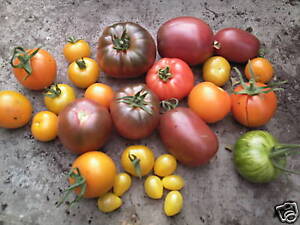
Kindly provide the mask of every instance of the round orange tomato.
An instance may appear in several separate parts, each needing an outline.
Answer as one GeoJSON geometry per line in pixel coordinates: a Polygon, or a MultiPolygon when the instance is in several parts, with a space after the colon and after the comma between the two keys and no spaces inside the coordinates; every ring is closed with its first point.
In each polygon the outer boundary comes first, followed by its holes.
{"type": "Polygon", "coordinates": [[[34,138],[40,141],[50,141],[56,138],[58,129],[58,117],[53,112],[47,111],[41,111],[34,116],[33,119],[31,127],[31,131],[34,138]]]}
{"type": "Polygon", "coordinates": [[[250,69],[250,65],[251,63],[251,68],[254,74],[255,81],[257,82],[266,83],[270,81],[272,79],[273,75],[273,68],[271,63],[267,59],[260,57],[258,57],[251,60],[247,64],[245,68],[245,74],[248,80],[250,80],[251,76],[250,69]]]}
{"type": "Polygon", "coordinates": [[[45,50],[41,49],[37,49],[25,50],[21,47],[16,47],[14,50],[14,54],[12,59],[11,64],[13,68],[13,72],[18,81],[25,87],[32,90],[42,90],[52,84],[56,77],[57,71],[57,67],[56,62],[54,58],[50,53],[45,50]],[[21,62],[19,58],[21,58],[21,62]]]}
{"type": "Polygon", "coordinates": [[[81,39],[77,40],[73,37],[69,37],[71,38],[68,38],[68,43],[64,45],[63,51],[64,55],[68,62],[70,62],[70,63],[83,57],[89,57],[90,55],[90,47],[88,43],[84,40],[81,39]]]}
{"type": "Polygon", "coordinates": [[[31,118],[33,109],[32,110],[32,105],[30,101],[23,95],[17,92],[8,90],[6,91],[0,91],[0,127],[9,128],[18,128],[23,126],[28,123],[31,118]]]}
{"type": "Polygon", "coordinates": [[[90,58],[83,57],[82,59],[75,61],[69,65],[68,72],[68,76],[69,78],[77,87],[82,88],[86,88],[90,86],[92,84],[96,82],[99,76],[99,71],[100,73],[99,67],[96,61],[90,58]]]}
{"type": "Polygon", "coordinates": [[[86,89],[84,97],[93,100],[99,104],[106,107],[107,108],[109,108],[111,102],[114,96],[114,92],[112,88],[109,86],[105,84],[101,83],[97,83],[93,84],[86,89]]]}
{"type": "Polygon", "coordinates": [[[230,95],[226,91],[221,88],[210,82],[201,82],[193,88],[189,95],[188,100],[188,106],[205,121],[209,123],[213,123],[223,119],[230,111],[231,106],[231,102],[230,95]]]}

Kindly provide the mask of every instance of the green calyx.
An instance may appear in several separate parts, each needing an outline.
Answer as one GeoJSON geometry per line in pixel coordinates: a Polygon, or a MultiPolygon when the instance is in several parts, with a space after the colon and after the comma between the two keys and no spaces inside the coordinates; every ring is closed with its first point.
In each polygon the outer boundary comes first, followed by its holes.
{"type": "Polygon", "coordinates": [[[77,39],[73,36],[67,38],[67,42],[72,43],[70,44],[74,44],[80,40],[82,39],[77,39]]]}
{"type": "Polygon", "coordinates": [[[128,156],[128,157],[131,162],[138,177],[141,179],[142,175],[141,172],[140,159],[134,154],[129,153],[128,156]]]}
{"type": "Polygon", "coordinates": [[[85,63],[84,58],[82,58],[80,59],[75,61],[75,62],[80,69],[82,70],[86,69],[86,61],[85,63]]]}
{"type": "Polygon", "coordinates": [[[26,70],[27,75],[22,79],[25,80],[32,74],[32,70],[30,61],[32,57],[33,57],[37,54],[40,49],[41,48],[38,48],[30,54],[28,52],[27,53],[23,47],[15,47],[13,51],[13,55],[11,59],[10,63],[13,68],[18,68],[26,70]],[[19,64],[14,64],[14,60],[17,58],[19,60],[19,64]]]}
{"type": "Polygon", "coordinates": [[[146,106],[150,104],[146,101],[145,102],[145,97],[149,94],[147,90],[142,89],[134,95],[132,96],[127,96],[116,98],[118,102],[126,103],[127,104],[133,108],[139,108],[143,110],[149,114],[152,115],[152,110],[146,107],[146,106]]]}
{"type": "Polygon", "coordinates": [[[173,77],[173,75],[170,71],[170,67],[169,66],[165,66],[167,67],[158,70],[158,75],[160,79],[164,82],[166,82],[173,77]]]}
{"type": "Polygon", "coordinates": [[[50,87],[45,89],[43,95],[51,98],[55,98],[60,96],[61,94],[61,90],[58,86],[58,84],[52,84],[50,87]]]}
{"type": "Polygon", "coordinates": [[[161,101],[160,104],[162,110],[164,110],[161,112],[166,112],[176,108],[178,105],[179,104],[179,100],[175,98],[171,98],[171,99],[161,101]]]}
{"type": "Polygon", "coordinates": [[[127,34],[126,30],[124,30],[121,36],[122,37],[118,37],[115,35],[113,35],[112,39],[114,47],[113,45],[113,47],[114,49],[122,51],[126,51],[130,46],[130,39],[128,35],[127,34]]]}
{"type": "Polygon", "coordinates": [[[70,206],[71,206],[75,203],[81,200],[86,190],[87,186],[85,178],[82,175],[81,177],[80,170],[77,168],[72,168],[68,175],[70,179],[71,178],[74,179],[74,183],[64,190],[66,193],[62,200],[57,204],[57,208],[58,207],[63,203],[64,203],[71,192],[77,188],[79,188],[81,189],[79,194],[76,196],[74,200],[70,202],[70,206]]]}

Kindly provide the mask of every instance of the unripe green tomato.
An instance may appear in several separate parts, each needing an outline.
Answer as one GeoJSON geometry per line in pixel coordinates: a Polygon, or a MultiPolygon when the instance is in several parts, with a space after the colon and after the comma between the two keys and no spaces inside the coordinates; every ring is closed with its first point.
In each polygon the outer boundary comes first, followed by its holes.
{"type": "Polygon", "coordinates": [[[146,194],[151,198],[156,199],[160,199],[162,197],[163,193],[163,185],[161,179],[159,177],[151,175],[152,176],[148,176],[146,180],[145,179],[144,187],[146,194]]]}
{"type": "Polygon", "coordinates": [[[165,199],[164,206],[164,211],[167,216],[173,216],[179,213],[181,210],[183,206],[183,198],[180,192],[178,191],[172,191],[168,193],[165,199]]]}
{"type": "Polygon", "coordinates": [[[157,175],[162,177],[170,175],[176,170],[177,166],[177,162],[174,156],[169,154],[164,154],[160,156],[156,159],[156,160],[154,164],[154,173],[157,175]]]}
{"type": "Polygon", "coordinates": [[[122,204],[122,199],[117,196],[114,194],[110,192],[108,192],[99,198],[97,204],[98,202],[98,206],[99,210],[106,213],[111,212],[119,208],[122,204]]]}
{"type": "Polygon", "coordinates": [[[169,190],[176,191],[174,190],[179,190],[183,188],[185,184],[184,180],[181,176],[177,175],[169,175],[171,176],[167,176],[162,179],[163,185],[163,187],[169,190]]]}
{"type": "Polygon", "coordinates": [[[130,187],[132,183],[131,177],[126,173],[120,173],[116,175],[113,187],[113,193],[118,196],[122,196],[130,187]]]}

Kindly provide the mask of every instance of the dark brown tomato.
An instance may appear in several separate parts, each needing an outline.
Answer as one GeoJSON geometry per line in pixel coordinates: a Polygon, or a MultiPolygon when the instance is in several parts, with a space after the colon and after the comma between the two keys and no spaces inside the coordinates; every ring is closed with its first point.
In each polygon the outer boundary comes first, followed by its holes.
{"type": "Polygon", "coordinates": [[[188,108],[182,107],[178,107],[163,114],[160,120],[159,131],[161,139],[164,144],[169,152],[175,156],[177,160],[184,164],[188,166],[198,166],[207,163],[216,153],[218,149],[218,140],[216,135],[200,117],[188,108]]]}
{"type": "Polygon", "coordinates": [[[156,57],[156,48],[154,40],[148,31],[136,23],[128,22],[123,23],[117,23],[110,26],[106,27],[98,43],[97,60],[99,65],[105,73],[113,77],[120,78],[130,78],[139,76],[147,72],[154,62],[156,57]]]}
{"type": "Polygon", "coordinates": [[[110,105],[110,110],[113,122],[117,130],[120,135],[126,138],[135,140],[143,138],[149,136],[154,130],[158,126],[159,120],[159,111],[160,103],[158,97],[149,89],[143,84],[132,84],[127,86],[126,86],[117,92],[115,96],[110,105]]]}
{"type": "Polygon", "coordinates": [[[89,151],[95,150],[101,148],[105,144],[109,137],[111,133],[112,125],[111,117],[108,111],[105,107],[99,105],[95,102],[86,98],[82,98],[76,100],[70,104],[59,114],[58,121],[58,135],[61,141],[66,148],[77,154],[80,154],[89,151]]]}
{"type": "Polygon", "coordinates": [[[170,20],[166,22],[160,27],[158,31],[157,38],[158,51],[161,57],[174,58],[178,58],[183,60],[189,64],[194,65],[202,63],[213,54],[213,33],[209,25],[200,19],[195,17],[178,17],[170,20]]]}
{"type": "Polygon", "coordinates": [[[214,37],[215,41],[214,43],[215,47],[215,54],[222,56],[228,60],[234,62],[239,63],[243,63],[257,56],[260,46],[260,41],[252,34],[246,31],[236,28],[226,28],[217,32],[214,37]]]}

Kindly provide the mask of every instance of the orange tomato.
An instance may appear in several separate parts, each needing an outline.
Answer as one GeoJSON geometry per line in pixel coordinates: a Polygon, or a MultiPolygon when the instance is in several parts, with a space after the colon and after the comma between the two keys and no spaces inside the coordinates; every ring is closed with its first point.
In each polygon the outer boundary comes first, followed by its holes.
{"type": "Polygon", "coordinates": [[[41,111],[34,116],[33,119],[31,127],[31,131],[34,138],[40,141],[50,141],[56,138],[58,129],[58,117],[53,112],[47,111],[41,111]]]}
{"type": "Polygon", "coordinates": [[[70,63],[83,57],[89,57],[90,55],[90,47],[88,43],[84,40],[81,39],[77,40],[73,37],[69,37],[71,38],[68,38],[68,43],[64,45],[63,51],[64,55],[68,62],[70,62],[70,63]]]}
{"type": "MultiPolygon", "coordinates": [[[[252,70],[254,74],[255,81],[257,82],[266,83],[270,81],[272,79],[273,75],[273,68],[271,63],[267,59],[260,57],[258,57],[251,60],[250,61],[252,70]]],[[[250,66],[249,62],[248,62],[245,68],[245,74],[248,80],[250,80],[251,76],[250,70],[250,66]]]]}
{"type": "Polygon", "coordinates": [[[84,97],[93,100],[99,104],[107,108],[109,108],[110,103],[112,100],[114,96],[114,92],[112,88],[109,86],[105,84],[101,83],[97,83],[93,84],[86,89],[84,97]]]}
{"type": "Polygon", "coordinates": [[[221,88],[210,82],[201,82],[193,88],[188,97],[188,106],[205,121],[209,123],[213,123],[223,119],[230,111],[231,107],[231,102],[230,95],[226,91],[221,88]]]}
{"type": "Polygon", "coordinates": [[[52,84],[56,77],[57,71],[57,67],[56,62],[53,56],[48,52],[46,50],[40,49],[36,52],[34,52],[38,49],[25,50],[20,47],[14,49],[14,55],[11,64],[13,68],[12,70],[15,76],[20,83],[25,87],[32,90],[42,90],[52,84]],[[26,62],[24,63],[20,62],[19,57],[23,58],[26,62]]]}
{"type": "Polygon", "coordinates": [[[23,95],[17,92],[8,90],[6,91],[0,91],[0,127],[9,128],[18,128],[23,126],[28,123],[31,118],[33,109],[32,110],[32,105],[30,101],[23,95]]]}

